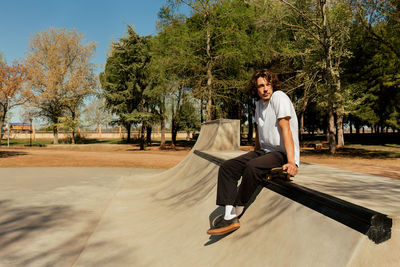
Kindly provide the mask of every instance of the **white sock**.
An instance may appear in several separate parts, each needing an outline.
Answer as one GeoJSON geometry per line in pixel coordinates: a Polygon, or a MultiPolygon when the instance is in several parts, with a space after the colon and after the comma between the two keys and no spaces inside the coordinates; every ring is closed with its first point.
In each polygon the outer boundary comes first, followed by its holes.
{"type": "Polygon", "coordinates": [[[225,212],[224,219],[226,220],[230,220],[234,218],[235,216],[236,218],[235,208],[231,205],[226,205],[225,208],[225,212]]]}
{"type": "Polygon", "coordinates": [[[244,209],[244,206],[236,206],[235,208],[235,212],[237,216],[241,215],[244,209]]]}

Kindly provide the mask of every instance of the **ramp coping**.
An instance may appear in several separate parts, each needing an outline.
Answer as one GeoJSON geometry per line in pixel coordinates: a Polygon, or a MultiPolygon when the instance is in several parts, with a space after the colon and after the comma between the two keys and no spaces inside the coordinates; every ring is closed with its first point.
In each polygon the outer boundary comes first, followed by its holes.
{"type": "Polygon", "coordinates": [[[202,125],[213,124],[231,123],[233,123],[231,122],[235,120],[229,119],[216,119],[218,120],[214,120],[203,122],[202,125]]]}
{"type": "MultiPolygon", "coordinates": [[[[281,195],[299,203],[351,228],[365,235],[376,244],[389,240],[391,238],[392,220],[386,215],[378,212],[335,197],[297,184],[293,182],[279,179],[264,181],[263,186],[281,195]]],[[[194,154],[207,160],[219,166],[227,160],[203,151],[195,150],[194,154]]]]}

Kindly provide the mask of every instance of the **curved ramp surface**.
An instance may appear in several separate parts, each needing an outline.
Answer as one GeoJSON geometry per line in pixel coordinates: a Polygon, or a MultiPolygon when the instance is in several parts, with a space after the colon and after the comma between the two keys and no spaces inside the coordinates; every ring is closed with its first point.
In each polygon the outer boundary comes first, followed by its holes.
{"type": "MultiPolygon", "coordinates": [[[[394,221],[391,239],[383,243],[376,245],[363,235],[325,216],[280,195],[266,189],[261,190],[252,204],[241,219],[241,228],[231,234],[220,237],[209,237],[206,233],[212,219],[224,211],[215,205],[218,166],[197,156],[192,151],[182,162],[172,169],[156,175],[126,176],[82,252],[73,266],[336,266],[400,266],[400,236],[399,223],[400,205],[398,199],[400,192],[400,185],[399,181],[368,175],[359,174],[315,165],[303,164],[295,181],[299,183],[346,200],[390,215],[394,221]]],[[[239,148],[239,121],[221,120],[203,125],[198,141],[193,149],[215,152],[227,158],[243,153],[239,148]]]]}

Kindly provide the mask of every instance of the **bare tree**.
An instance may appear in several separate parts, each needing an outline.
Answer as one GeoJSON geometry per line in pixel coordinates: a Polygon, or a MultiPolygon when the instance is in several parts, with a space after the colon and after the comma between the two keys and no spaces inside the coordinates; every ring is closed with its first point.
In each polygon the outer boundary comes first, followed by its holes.
{"type": "Polygon", "coordinates": [[[29,46],[29,53],[26,59],[26,64],[28,71],[28,84],[34,95],[31,100],[32,105],[40,110],[39,115],[47,119],[52,125],[54,136],[54,144],[58,143],[58,127],[60,118],[69,117],[68,121],[73,121],[70,127],[74,136],[78,110],[84,98],[93,92],[97,84],[96,78],[94,74],[94,65],[90,61],[94,54],[96,45],[94,41],[84,44],[82,34],[72,30],[51,28],[46,32],[41,32],[34,35],[29,46]]]}
{"type": "Polygon", "coordinates": [[[106,105],[104,100],[105,99],[96,97],[91,100],[86,106],[83,112],[84,118],[84,120],[88,126],[94,126],[97,128],[102,125],[106,125],[110,123],[112,120],[112,114],[106,109],[106,105]]]}
{"type": "Polygon", "coordinates": [[[9,110],[16,106],[24,104],[30,96],[30,92],[24,88],[23,84],[25,80],[26,74],[26,69],[23,65],[16,62],[12,65],[8,65],[0,60],[0,133],[1,131],[0,140],[3,136],[3,129],[7,114],[9,110]]]}

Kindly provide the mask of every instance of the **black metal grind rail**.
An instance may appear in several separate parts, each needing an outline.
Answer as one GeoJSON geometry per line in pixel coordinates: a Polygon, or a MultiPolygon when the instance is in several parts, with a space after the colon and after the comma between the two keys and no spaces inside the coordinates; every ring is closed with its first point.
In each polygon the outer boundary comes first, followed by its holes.
{"type": "Polygon", "coordinates": [[[195,154],[219,166],[222,165],[223,162],[225,162],[225,160],[211,155],[207,153],[197,150],[195,150],[194,153],[195,154]]]}
{"type": "MultiPolygon", "coordinates": [[[[392,219],[386,215],[378,212],[352,203],[324,193],[296,184],[296,183],[279,179],[271,179],[273,180],[264,181],[263,186],[269,189],[318,212],[347,226],[367,236],[371,240],[377,244],[385,241],[391,238],[392,219]]],[[[195,154],[220,166],[225,160],[201,151],[195,150],[195,154]]]]}

